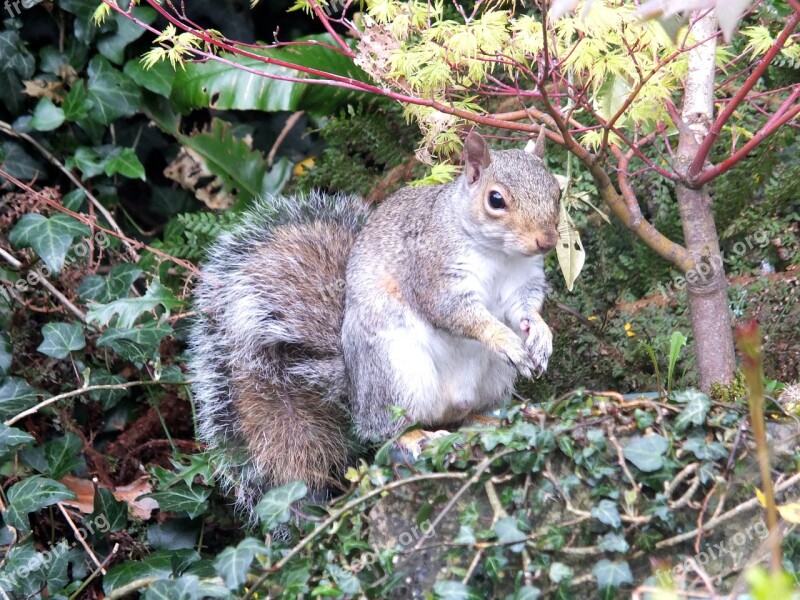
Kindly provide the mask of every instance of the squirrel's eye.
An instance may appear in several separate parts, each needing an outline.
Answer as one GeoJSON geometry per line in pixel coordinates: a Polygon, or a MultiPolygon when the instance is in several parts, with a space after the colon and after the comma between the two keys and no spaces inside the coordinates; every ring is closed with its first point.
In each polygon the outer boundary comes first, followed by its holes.
{"type": "Polygon", "coordinates": [[[502,210],[508,208],[505,200],[501,193],[497,191],[491,191],[488,196],[488,205],[491,209],[496,210],[502,210]]]}

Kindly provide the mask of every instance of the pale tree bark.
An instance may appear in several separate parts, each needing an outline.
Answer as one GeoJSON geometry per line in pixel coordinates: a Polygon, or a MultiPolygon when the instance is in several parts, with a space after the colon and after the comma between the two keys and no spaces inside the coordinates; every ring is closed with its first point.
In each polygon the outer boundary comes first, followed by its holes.
{"type": "MultiPolygon", "coordinates": [[[[693,187],[683,182],[675,185],[686,246],[696,265],[694,269],[684,273],[695,341],[695,349],[701,387],[707,391],[713,382],[729,383],[732,379],[735,368],[735,359],[731,319],[728,300],[728,284],[719,247],[719,240],[712,212],[712,200],[705,186],[693,187]]],[[[689,52],[681,116],[680,135],[676,158],[676,170],[689,182],[688,170],[713,121],[716,36],[689,52]]],[[[696,39],[703,40],[713,35],[718,26],[712,11],[694,24],[692,32],[696,39]]]]}

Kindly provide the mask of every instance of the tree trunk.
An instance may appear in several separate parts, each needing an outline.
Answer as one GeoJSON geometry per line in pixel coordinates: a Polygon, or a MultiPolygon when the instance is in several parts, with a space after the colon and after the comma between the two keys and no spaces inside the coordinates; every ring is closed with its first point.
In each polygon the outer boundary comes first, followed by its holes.
{"type": "MultiPolygon", "coordinates": [[[[732,379],[735,368],[735,359],[731,319],[728,300],[728,284],[719,247],[719,241],[711,208],[713,203],[706,188],[695,189],[679,182],[676,189],[686,247],[696,263],[695,270],[684,273],[691,316],[701,389],[708,390],[713,382],[729,383],[732,379]]],[[[690,51],[688,57],[688,73],[686,77],[676,162],[676,169],[685,177],[703,139],[707,135],[713,119],[713,101],[716,37],[690,51]]],[[[711,12],[694,25],[692,32],[696,39],[701,40],[713,35],[717,28],[715,16],[711,12]]]]}

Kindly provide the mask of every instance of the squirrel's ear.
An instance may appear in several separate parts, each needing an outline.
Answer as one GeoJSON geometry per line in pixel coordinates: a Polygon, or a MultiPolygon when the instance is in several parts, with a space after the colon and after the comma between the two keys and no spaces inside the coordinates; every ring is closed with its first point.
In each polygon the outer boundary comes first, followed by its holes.
{"type": "Polygon", "coordinates": [[[538,158],[543,159],[545,151],[546,136],[545,132],[545,128],[542,124],[539,134],[535,143],[531,140],[526,144],[525,151],[532,154],[538,158]]]}
{"type": "Polygon", "coordinates": [[[465,174],[468,184],[473,184],[478,181],[481,176],[483,169],[489,166],[491,160],[488,147],[483,137],[477,133],[471,132],[465,140],[463,153],[463,157],[465,165],[465,174]]]}

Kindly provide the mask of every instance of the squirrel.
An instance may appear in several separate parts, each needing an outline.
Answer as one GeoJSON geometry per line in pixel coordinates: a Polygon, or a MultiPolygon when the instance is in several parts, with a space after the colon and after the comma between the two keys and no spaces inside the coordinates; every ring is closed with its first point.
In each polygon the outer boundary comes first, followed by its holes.
{"type": "Polygon", "coordinates": [[[209,251],[196,291],[197,320],[190,332],[191,367],[200,441],[207,445],[225,488],[236,490],[237,506],[248,515],[268,489],[296,480],[304,480],[313,498],[325,498],[363,444],[386,442],[416,423],[424,427],[401,436],[395,443],[415,454],[431,433],[424,431],[481,419],[479,414],[502,404],[514,386],[517,373],[527,377],[545,372],[552,349],[552,333],[539,314],[547,291],[542,256],[557,244],[561,192],[557,180],[544,164],[544,130],[524,149],[491,151],[479,133],[468,134],[463,148],[463,173],[449,184],[402,188],[371,210],[359,197],[314,192],[304,197],[275,197],[257,204],[234,230],[223,234],[209,251]]]}

